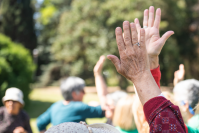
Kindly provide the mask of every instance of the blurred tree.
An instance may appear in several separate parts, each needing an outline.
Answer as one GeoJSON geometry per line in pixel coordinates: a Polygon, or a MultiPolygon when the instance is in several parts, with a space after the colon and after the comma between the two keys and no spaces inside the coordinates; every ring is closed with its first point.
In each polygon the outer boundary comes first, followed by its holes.
{"type": "Polygon", "coordinates": [[[31,6],[31,0],[4,0],[1,2],[0,17],[0,32],[10,37],[12,40],[13,41],[21,43],[32,52],[32,51],[35,47],[36,49],[37,41],[34,28],[33,11],[32,7],[31,6]]]}
{"type": "MultiPolygon", "coordinates": [[[[45,86],[60,78],[71,75],[83,77],[86,81],[87,85],[94,85],[93,74],[93,68],[100,55],[114,54],[119,56],[114,33],[116,27],[120,26],[121,27],[124,20],[127,20],[133,23],[135,18],[139,18],[141,25],[142,23],[143,11],[153,4],[155,8],[162,8],[162,21],[160,27],[160,31],[161,35],[168,30],[174,30],[175,34],[167,41],[160,56],[160,63],[162,75],[161,84],[163,85],[167,85],[173,81],[173,73],[178,67],[180,63],[184,63],[186,66],[186,78],[190,78],[192,77],[198,79],[198,11],[198,0],[176,0],[178,1],[170,0],[166,1],[154,0],[145,1],[137,0],[128,0],[124,1],[118,0],[113,1],[109,0],[94,1],[92,0],[73,0],[71,4],[70,10],[64,11],[60,17],[57,33],[57,36],[53,38],[53,44],[51,47],[51,52],[53,56],[51,65],[47,68],[43,78],[45,81],[45,86]]],[[[125,89],[128,83],[124,78],[117,74],[115,68],[108,60],[105,65],[105,70],[111,74],[106,78],[115,78],[119,84],[121,88],[125,89]]]]}
{"type": "MultiPolygon", "coordinates": [[[[32,58],[30,52],[25,48],[21,45],[13,42],[9,38],[2,34],[0,34],[0,99],[2,99],[2,98],[5,94],[6,89],[10,87],[16,87],[22,90],[23,91],[25,103],[28,104],[28,95],[30,91],[30,87],[29,85],[32,81],[33,72],[35,68],[35,64],[33,64],[32,58]]],[[[0,102],[0,106],[2,106],[2,102],[0,102]]]]}
{"type": "Polygon", "coordinates": [[[59,18],[62,13],[63,12],[70,9],[71,1],[72,0],[44,0],[43,2],[37,10],[38,17],[36,21],[37,21],[37,26],[36,26],[38,34],[38,47],[39,53],[38,62],[37,75],[41,75],[42,72],[44,68],[42,70],[42,66],[50,64],[51,60],[51,56],[50,52],[51,46],[53,42],[57,32],[57,28],[59,23],[59,18]]]}
{"type": "MultiPolygon", "coordinates": [[[[172,83],[173,72],[174,70],[178,70],[178,65],[182,63],[185,65],[186,73],[185,79],[186,78],[192,78],[199,79],[199,1],[197,0],[180,0],[176,1],[170,0],[169,1],[165,1],[167,5],[162,8],[167,11],[165,11],[162,19],[168,23],[167,29],[175,30],[175,34],[173,36],[174,44],[178,44],[174,47],[178,47],[173,50],[173,51],[178,53],[173,53],[178,62],[174,62],[168,55],[172,53],[163,53],[162,55],[163,59],[169,60],[167,62],[165,61],[161,61],[163,65],[162,70],[161,68],[162,72],[166,75],[163,75],[162,83],[165,83],[166,86],[169,82],[172,83]],[[168,59],[165,58],[168,57],[168,59]],[[168,73],[171,72],[170,74],[168,73]]],[[[174,48],[172,45],[172,49],[174,48]]]]}

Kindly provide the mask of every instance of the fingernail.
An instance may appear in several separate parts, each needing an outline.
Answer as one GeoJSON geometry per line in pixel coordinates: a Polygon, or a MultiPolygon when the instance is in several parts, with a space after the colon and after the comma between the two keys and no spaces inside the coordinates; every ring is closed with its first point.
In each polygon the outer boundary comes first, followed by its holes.
{"type": "Polygon", "coordinates": [[[135,23],[139,21],[137,20],[139,19],[135,18],[135,23]]]}
{"type": "Polygon", "coordinates": [[[121,30],[120,26],[119,28],[118,26],[116,29],[117,32],[120,32],[121,30]]]}
{"type": "Polygon", "coordinates": [[[124,21],[124,25],[129,25],[129,21],[124,21]]]}
{"type": "Polygon", "coordinates": [[[154,6],[150,6],[150,8],[154,8],[154,6]]]}

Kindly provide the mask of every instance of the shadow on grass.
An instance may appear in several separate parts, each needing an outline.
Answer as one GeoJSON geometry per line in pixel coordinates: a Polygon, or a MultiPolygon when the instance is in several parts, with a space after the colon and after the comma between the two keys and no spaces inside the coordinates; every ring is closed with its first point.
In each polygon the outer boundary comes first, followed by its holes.
{"type": "Polygon", "coordinates": [[[35,100],[31,100],[28,105],[26,105],[27,107],[25,109],[27,113],[28,113],[30,118],[36,118],[38,117],[48,109],[53,103],[54,102],[46,102],[35,100]]]}

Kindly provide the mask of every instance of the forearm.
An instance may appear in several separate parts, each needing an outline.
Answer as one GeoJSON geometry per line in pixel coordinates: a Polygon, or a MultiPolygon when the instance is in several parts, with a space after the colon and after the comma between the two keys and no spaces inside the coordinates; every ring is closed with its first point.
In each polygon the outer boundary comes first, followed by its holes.
{"type": "Polygon", "coordinates": [[[98,96],[100,101],[100,103],[102,107],[102,109],[105,109],[106,103],[107,88],[106,84],[101,74],[95,74],[95,83],[97,91],[98,96]]]}
{"type": "Polygon", "coordinates": [[[184,79],[178,79],[174,78],[173,83],[173,84],[175,87],[177,83],[183,80],[184,79]]]}
{"type": "Polygon", "coordinates": [[[175,78],[174,77],[173,84],[175,87],[176,85],[179,81],[175,78]]]}
{"type": "Polygon", "coordinates": [[[138,76],[139,78],[133,81],[132,79],[132,83],[133,82],[135,86],[139,97],[141,102],[143,105],[149,100],[152,98],[157,96],[161,94],[161,92],[152,75],[150,71],[146,71],[142,73],[141,76],[138,76]]]}

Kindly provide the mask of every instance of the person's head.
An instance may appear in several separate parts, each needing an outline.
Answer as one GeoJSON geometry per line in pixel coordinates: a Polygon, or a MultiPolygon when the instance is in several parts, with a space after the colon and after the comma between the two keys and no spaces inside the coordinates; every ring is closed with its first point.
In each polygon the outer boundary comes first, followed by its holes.
{"type": "Polygon", "coordinates": [[[136,94],[134,98],[134,102],[132,107],[132,111],[136,125],[137,129],[139,133],[149,133],[149,126],[147,121],[146,120],[143,109],[143,106],[137,94],[136,94]]]}
{"type": "Polygon", "coordinates": [[[62,81],[60,87],[62,95],[66,101],[82,101],[83,99],[84,94],[85,94],[84,90],[85,84],[84,80],[78,77],[70,77],[62,81]]]}
{"type": "Polygon", "coordinates": [[[107,124],[102,123],[98,123],[89,125],[77,123],[71,122],[66,122],[61,124],[60,124],[52,127],[48,129],[45,133],[120,133],[116,128],[107,124]]]}
{"type": "Polygon", "coordinates": [[[109,108],[107,110],[106,108],[105,114],[106,118],[108,118],[112,120],[114,113],[115,108],[118,101],[122,98],[127,96],[127,93],[123,91],[116,91],[112,93],[111,93],[106,96],[107,100],[107,103],[105,104],[107,104],[109,108]]]}
{"type": "Polygon", "coordinates": [[[182,105],[183,107],[183,111],[185,111],[190,112],[193,116],[194,114],[194,110],[193,110],[196,105],[198,104],[199,98],[199,81],[194,79],[187,79],[189,80],[185,80],[180,82],[175,86],[173,90],[174,96],[175,101],[182,105]]]}
{"type": "Polygon", "coordinates": [[[13,115],[17,115],[22,107],[23,107],[24,103],[23,98],[23,94],[21,90],[17,88],[9,88],[8,90],[7,88],[5,95],[2,99],[2,101],[4,104],[8,113],[13,115]]]}
{"type": "Polygon", "coordinates": [[[132,130],[136,129],[136,127],[134,119],[132,112],[132,108],[134,97],[130,95],[120,99],[117,104],[115,110],[113,120],[113,124],[116,126],[120,127],[120,128],[129,131],[127,130],[132,130]]]}

